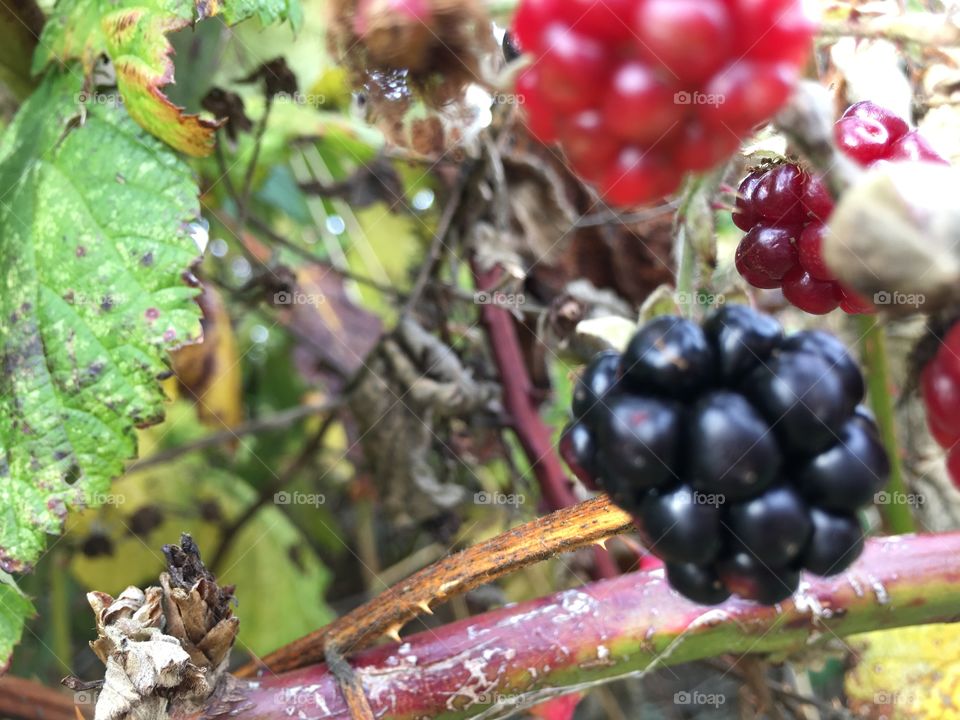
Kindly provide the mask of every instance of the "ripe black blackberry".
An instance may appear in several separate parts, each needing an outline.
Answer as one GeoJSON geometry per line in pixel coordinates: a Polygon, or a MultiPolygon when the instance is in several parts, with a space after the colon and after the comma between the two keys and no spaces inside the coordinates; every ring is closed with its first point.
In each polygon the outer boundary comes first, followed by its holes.
{"type": "Polygon", "coordinates": [[[697,602],[716,605],[732,593],[765,604],[781,602],[797,589],[801,569],[825,576],[845,570],[863,548],[863,534],[854,513],[885,485],[890,465],[871,416],[859,406],[865,388],[859,369],[840,341],[825,332],[800,332],[786,338],[776,320],[744,306],[726,306],[708,317],[702,327],[686,319],[661,317],[640,328],[622,355],[606,351],[587,367],[574,392],[574,421],[563,434],[562,452],[578,476],[592,487],[601,489],[633,516],[650,551],[665,561],[668,581],[679,592],[697,602]]]}

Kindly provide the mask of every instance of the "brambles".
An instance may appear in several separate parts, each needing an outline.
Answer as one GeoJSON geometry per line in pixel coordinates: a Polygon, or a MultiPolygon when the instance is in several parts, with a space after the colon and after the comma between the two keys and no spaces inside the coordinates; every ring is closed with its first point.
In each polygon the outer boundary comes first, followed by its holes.
{"type": "Polygon", "coordinates": [[[928,426],[935,440],[948,451],[947,468],[954,485],[960,488],[960,323],[956,323],[948,332],[937,354],[924,368],[921,375],[921,390],[926,409],[928,426]]]}
{"type": "MultiPolygon", "coordinates": [[[[785,298],[796,307],[812,314],[825,314],[839,307],[848,314],[872,313],[873,305],[840,284],[824,260],[822,248],[833,201],[822,179],[789,162],[754,170],[741,182],[733,215],[733,222],[746,233],[736,252],[736,268],[750,285],[763,289],[781,288],[785,298]]],[[[834,126],[834,138],[837,145],[848,157],[865,167],[883,161],[915,160],[946,163],[916,131],[910,131],[906,122],[888,110],[869,102],[860,102],[851,106],[834,126]]]]}
{"type": "Polygon", "coordinates": [[[701,326],[677,317],[659,317],[639,330],[621,356],[609,352],[596,356],[573,393],[575,421],[564,434],[564,453],[578,475],[606,490],[615,502],[633,515],[648,549],[667,563],[667,576],[674,588],[696,602],[717,603],[733,593],[768,605],[783,600],[796,590],[801,568],[827,576],[841,571],[856,559],[862,547],[862,532],[853,513],[885,485],[889,465],[871,416],[859,406],[865,389],[858,367],[838,339],[821,331],[801,332],[785,338],[777,321],[745,306],[727,306],[713,313],[701,326]]]}
{"type": "Polygon", "coordinates": [[[752,128],[767,119],[786,101],[810,46],[814,25],[797,0],[600,0],[523,0],[515,16],[514,31],[522,49],[537,58],[518,78],[517,90],[522,96],[531,133],[546,144],[559,140],[576,174],[595,185],[609,203],[624,206],[647,202],[676,190],[685,171],[704,171],[729,157],[752,128]]]}

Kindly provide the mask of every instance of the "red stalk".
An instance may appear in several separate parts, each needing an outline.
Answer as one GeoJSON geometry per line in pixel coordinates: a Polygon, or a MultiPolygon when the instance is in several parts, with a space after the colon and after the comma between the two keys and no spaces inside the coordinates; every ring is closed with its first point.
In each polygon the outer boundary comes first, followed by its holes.
{"type": "MultiPolygon", "coordinates": [[[[869,540],[864,556],[848,571],[831,579],[806,577],[795,597],[774,609],[735,599],[713,609],[692,604],[669,589],[660,570],[621,576],[481,615],[411,636],[404,643],[375,648],[352,658],[375,716],[383,720],[411,720],[425,717],[456,718],[477,716],[495,704],[516,708],[662,664],[673,664],[731,653],[768,653],[808,647],[817,640],[879,629],[960,619],[960,538],[960,532],[940,535],[910,536],[869,540]]],[[[244,700],[231,715],[234,720],[306,718],[317,720],[348,717],[340,692],[325,665],[321,664],[238,687],[244,700]]]]}
{"type": "MultiPolygon", "coordinates": [[[[490,347],[501,379],[504,406],[510,418],[511,425],[530,463],[549,510],[555,510],[575,504],[577,500],[572,490],[571,483],[551,439],[551,432],[540,415],[533,388],[517,335],[515,323],[508,310],[488,303],[480,308],[481,319],[490,341],[490,347]]],[[[476,285],[479,291],[490,291],[499,287],[503,271],[499,266],[481,272],[474,263],[476,285]]],[[[595,577],[615,577],[619,571],[608,553],[598,547],[595,553],[595,577]]]]}

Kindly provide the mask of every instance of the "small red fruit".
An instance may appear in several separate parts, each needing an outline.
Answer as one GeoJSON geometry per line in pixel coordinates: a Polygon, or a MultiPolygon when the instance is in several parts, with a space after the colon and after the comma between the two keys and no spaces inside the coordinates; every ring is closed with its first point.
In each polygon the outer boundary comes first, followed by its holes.
{"type": "Polygon", "coordinates": [[[831,282],[836,280],[824,261],[821,252],[823,238],[827,231],[826,226],[820,223],[810,223],[805,226],[798,240],[799,262],[803,269],[815,279],[822,281],[831,282]]]}
{"type": "Polygon", "coordinates": [[[925,404],[928,425],[935,440],[948,451],[947,468],[954,485],[960,489],[960,323],[956,323],[948,332],[935,356],[924,368],[921,374],[921,393],[925,404]]]}
{"type": "Polygon", "coordinates": [[[798,264],[783,277],[782,290],[785,297],[795,306],[811,314],[825,314],[837,308],[840,302],[834,295],[832,282],[819,280],[813,277],[798,264]]]}
{"type": "MultiPolygon", "coordinates": [[[[822,247],[828,221],[834,206],[833,199],[822,179],[807,173],[795,164],[783,163],[753,170],[741,183],[733,214],[733,223],[746,232],[737,251],[736,267],[747,282],[761,289],[781,288],[786,299],[799,308],[814,314],[823,314],[839,307],[848,314],[864,314],[876,311],[871,303],[840,284],[824,261],[822,247]],[[784,267],[791,256],[781,244],[776,244],[776,253],[758,240],[759,235],[775,225],[790,228],[794,253],[791,266],[784,267]]],[[[834,126],[835,142],[847,156],[865,166],[887,161],[912,160],[946,163],[916,131],[910,131],[906,122],[888,110],[869,102],[860,102],[851,106],[834,126]]]]}
{"type": "Polygon", "coordinates": [[[582,152],[582,134],[573,133],[579,147],[571,148],[563,132],[559,138],[577,174],[597,184],[606,201],[618,205],[634,205],[655,200],[678,189],[685,171],[703,172],[728,158],[751,129],[769,119],[787,99],[810,50],[815,25],[805,13],[805,0],[521,0],[512,28],[521,48],[534,56],[531,68],[537,72],[523,74],[523,93],[534,91],[539,102],[525,104],[533,134],[543,142],[557,137],[553,129],[562,127],[573,113],[596,111],[604,117],[595,137],[613,137],[620,147],[614,155],[604,151],[596,162],[587,161],[582,152]],[[655,151],[657,160],[629,161],[655,151]]]}

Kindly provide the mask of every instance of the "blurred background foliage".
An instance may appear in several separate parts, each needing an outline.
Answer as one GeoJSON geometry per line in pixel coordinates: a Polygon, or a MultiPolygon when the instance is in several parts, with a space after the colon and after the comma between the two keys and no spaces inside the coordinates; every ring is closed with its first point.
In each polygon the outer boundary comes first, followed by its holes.
{"type": "MultiPolygon", "coordinates": [[[[235,662],[267,652],[314,629],[451,551],[491,536],[544,511],[530,461],[508,429],[510,420],[492,395],[463,412],[435,413],[406,387],[364,389],[364,377],[385,367],[398,373],[403,355],[417,368],[424,349],[387,341],[415,290],[422,301],[416,319],[456,355],[463,375],[483,385],[497,381],[474,303],[469,231],[490,218],[461,213],[459,233],[442,252],[425,288],[417,286],[450,197],[470,162],[459,150],[428,155],[386,141],[383,123],[330,54],[327,36],[328,2],[304,0],[302,24],[262,27],[254,19],[231,29],[215,18],[175,34],[177,83],[167,88],[172,101],[194,112],[206,107],[212,88],[236,94],[240,101],[216,106],[234,119],[218,135],[218,151],[194,161],[209,236],[206,255],[194,270],[207,287],[202,301],[207,343],[180,351],[165,387],[170,400],[165,423],[140,432],[140,452],[103,506],[75,514],[33,573],[18,580],[38,609],[15,655],[11,673],[55,685],[65,673],[97,678],[102,669],[87,647],[94,623],[83,596],[94,589],[117,595],[125,586],[151,583],[163,566],[161,546],[191,532],[222,582],[236,584],[241,624],[235,662]],[[261,67],[281,57],[296,83],[269,98],[261,67]],[[394,461],[406,446],[410,465],[393,474],[376,473],[378,452],[388,447],[394,461]],[[522,502],[492,505],[475,501],[482,491],[522,497],[522,502]]],[[[594,348],[573,336],[569,323],[589,317],[621,317],[676,310],[671,296],[655,292],[672,279],[672,216],[661,210],[629,221],[593,216],[593,225],[568,221],[592,205],[554,157],[519,134],[505,154],[516,202],[549,209],[558,225],[520,219],[486,251],[498,260],[541,256],[540,238],[552,249],[518,284],[510,277],[504,289],[523,291],[527,302],[516,312],[532,381],[543,397],[542,416],[557,438],[567,416],[574,373],[594,348]],[[553,249],[557,226],[567,239],[553,249]]],[[[689,708],[686,717],[739,717],[741,700],[758,707],[749,671],[704,663],[599,690],[582,706],[585,717],[679,717],[671,695],[693,684],[731,699],[720,708],[689,708]]],[[[916,48],[849,46],[843,41],[821,48],[810,74],[845,87],[851,101],[866,93],[882,104],[909,109],[917,86],[936,96],[929,60],[916,48]]],[[[587,551],[538,565],[453,602],[412,630],[582,582],[589,575],[592,555],[587,551]]],[[[957,527],[956,500],[929,457],[931,444],[914,403],[901,408],[912,482],[948,497],[941,508],[921,508],[925,528],[957,527]]],[[[839,698],[849,657],[838,650],[797,665],[769,670],[785,698],[798,689],[839,698]]],[[[731,264],[740,231],[720,212],[714,262],[705,264],[702,286],[731,303],[747,297],[731,264]]],[[[927,113],[924,132],[956,160],[960,151],[954,100],[927,113]]],[[[896,638],[918,646],[901,667],[907,678],[931,677],[928,642],[952,648],[951,632],[896,638]]],[[[754,299],[794,329],[814,323],[856,338],[841,317],[812,321],[770,294],[754,299]]],[[[898,390],[908,382],[907,351],[916,333],[907,320],[890,326],[898,390]]],[[[729,174],[733,177],[753,160],[783,150],[782,139],[762,134],[729,174]]],[[[846,689],[873,709],[871,678],[853,671],[846,689]]],[[[610,547],[624,570],[638,562],[637,547],[618,539],[610,547]]],[[[470,202],[491,204],[497,190],[484,182],[470,202]]],[[[830,718],[834,704],[826,700],[800,704],[830,718]]],[[[510,127],[511,112],[499,107],[494,128],[510,127]]],[[[443,386],[463,384],[455,374],[430,377],[443,386]]],[[[957,55],[953,49],[940,63],[956,75],[957,55]]],[[[865,637],[867,658],[888,650],[865,637]]],[[[862,3],[827,3],[839,16],[862,3]]],[[[388,134],[411,118],[386,118],[388,134]]],[[[931,9],[913,0],[911,10],[931,9]]]]}

